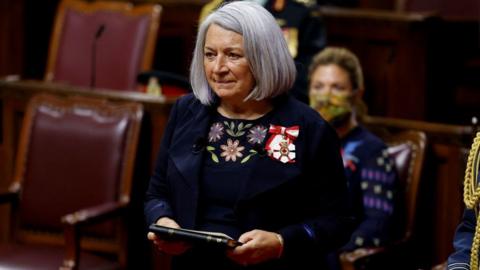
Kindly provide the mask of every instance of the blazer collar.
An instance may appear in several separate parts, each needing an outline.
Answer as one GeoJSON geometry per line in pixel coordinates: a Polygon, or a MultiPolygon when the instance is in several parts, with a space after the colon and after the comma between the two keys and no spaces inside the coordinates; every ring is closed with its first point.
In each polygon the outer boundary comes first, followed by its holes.
{"type": "Polygon", "coordinates": [[[180,119],[181,123],[177,123],[180,127],[174,135],[176,138],[170,149],[171,149],[171,157],[175,165],[187,184],[193,189],[196,190],[199,182],[200,170],[207,141],[208,141],[206,137],[211,116],[211,112],[215,109],[215,106],[203,106],[197,99],[189,105],[187,113],[180,119]]]}

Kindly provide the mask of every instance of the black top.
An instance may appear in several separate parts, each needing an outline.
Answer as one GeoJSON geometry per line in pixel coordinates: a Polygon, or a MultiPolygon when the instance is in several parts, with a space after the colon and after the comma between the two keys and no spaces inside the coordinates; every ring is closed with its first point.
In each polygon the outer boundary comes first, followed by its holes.
{"type": "Polygon", "coordinates": [[[204,163],[200,186],[200,193],[199,198],[200,208],[198,224],[198,229],[210,231],[218,231],[225,232],[236,240],[243,230],[234,225],[239,223],[235,220],[234,209],[245,181],[249,178],[253,167],[264,146],[264,142],[268,132],[269,124],[269,113],[255,120],[229,119],[217,113],[212,118],[207,140],[206,153],[204,156],[204,163]]]}
{"type": "MultiPolygon", "coordinates": [[[[353,223],[346,208],[346,181],[340,153],[340,144],[334,130],[309,106],[287,96],[279,96],[273,100],[274,109],[267,116],[264,122],[276,126],[266,136],[264,146],[256,150],[259,154],[251,157],[247,161],[252,163],[249,174],[244,174],[243,185],[238,194],[239,198],[234,207],[236,226],[245,232],[257,229],[280,233],[284,240],[284,250],[281,258],[247,268],[250,269],[274,270],[287,269],[324,269],[326,254],[340,247],[347,242],[353,223]],[[269,149],[268,153],[260,154],[266,145],[269,149]]],[[[169,121],[165,129],[154,172],[150,181],[144,210],[149,225],[164,216],[171,217],[184,229],[194,229],[199,227],[200,205],[200,198],[206,159],[211,157],[208,134],[216,116],[216,106],[204,106],[192,95],[187,95],[178,99],[170,112],[169,121]]],[[[194,247],[184,254],[174,257],[172,261],[172,269],[245,269],[227,258],[223,251],[217,253],[208,248],[194,247]]],[[[240,162],[250,154],[243,149],[241,157],[235,156],[240,162]]],[[[221,156],[222,151],[216,149],[215,155],[226,162],[226,155],[221,156]]],[[[237,132],[238,123],[233,131],[237,132]]]]}

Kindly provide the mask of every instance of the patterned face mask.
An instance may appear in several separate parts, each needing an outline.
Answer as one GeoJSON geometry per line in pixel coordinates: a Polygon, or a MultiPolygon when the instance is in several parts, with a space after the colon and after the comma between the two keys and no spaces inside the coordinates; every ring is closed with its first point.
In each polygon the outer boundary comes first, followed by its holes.
{"type": "Polygon", "coordinates": [[[319,112],[323,118],[332,124],[342,122],[350,116],[353,110],[353,106],[352,106],[354,94],[352,93],[335,93],[331,92],[326,94],[322,93],[318,93],[310,92],[309,96],[310,100],[310,106],[319,112]]]}

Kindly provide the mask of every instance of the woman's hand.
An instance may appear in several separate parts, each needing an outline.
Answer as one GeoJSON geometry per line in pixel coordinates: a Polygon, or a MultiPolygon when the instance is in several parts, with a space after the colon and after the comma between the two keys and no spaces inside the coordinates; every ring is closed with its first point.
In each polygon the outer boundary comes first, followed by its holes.
{"type": "Polygon", "coordinates": [[[277,233],[260,230],[252,230],[241,235],[238,241],[242,242],[244,244],[232,250],[227,252],[228,257],[234,261],[242,265],[249,265],[256,264],[270,260],[276,259],[280,257],[283,251],[283,238],[277,233]]]}
{"type": "MultiPolygon", "coordinates": [[[[186,251],[191,247],[187,243],[180,241],[175,241],[163,240],[156,235],[152,232],[148,232],[147,238],[152,241],[159,250],[167,254],[172,255],[180,255],[186,251]]],[[[180,226],[173,220],[167,217],[161,217],[155,224],[175,228],[180,228],[180,226]]]]}

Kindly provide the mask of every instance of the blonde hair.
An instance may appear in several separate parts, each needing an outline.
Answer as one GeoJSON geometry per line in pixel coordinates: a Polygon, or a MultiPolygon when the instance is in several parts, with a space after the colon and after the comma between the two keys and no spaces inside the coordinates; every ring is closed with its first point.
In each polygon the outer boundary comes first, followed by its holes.
{"type": "Polygon", "coordinates": [[[345,48],[339,47],[326,47],[326,48],[314,56],[309,68],[309,79],[311,79],[312,73],[316,70],[318,66],[324,66],[333,64],[338,66],[343,69],[348,73],[349,78],[352,85],[353,89],[364,89],[364,81],[362,69],[359,61],[356,55],[349,50],[345,48]]]}

